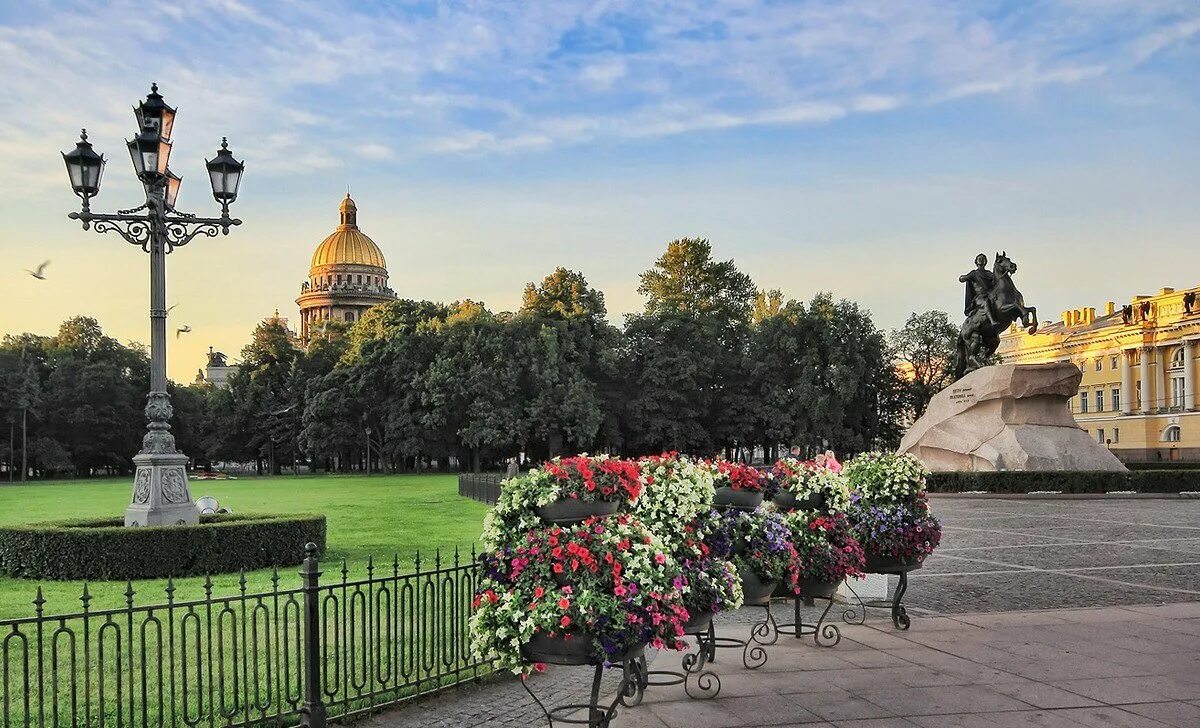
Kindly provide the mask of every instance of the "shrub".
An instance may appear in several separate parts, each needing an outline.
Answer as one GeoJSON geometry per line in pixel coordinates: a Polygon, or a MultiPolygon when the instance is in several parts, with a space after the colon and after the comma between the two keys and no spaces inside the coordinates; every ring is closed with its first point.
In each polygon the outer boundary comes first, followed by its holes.
{"type": "Polygon", "coordinates": [[[1177,493],[1185,491],[1200,491],[1200,471],[1180,470],[1141,470],[1126,472],[1088,471],[1047,471],[939,472],[928,475],[927,486],[930,492],[951,493],[973,491],[984,491],[994,493],[1025,493],[1037,491],[1059,491],[1076,494],[1131,490],[1146,493],[1177,493]]]}
{"type": "Polygon", "coordinates": [[[303,559],[305,543],[312,542],[323,552],[326,539],[326,521],[324,515],[294,514],[283,516],[240,514],[202,515],[200,525],[126,528],[120,518],[73,520],[0,527],[0,572],[16,577],[55,580],[95,579],[102,580],[177,577],[300,564],[303,559]]]}

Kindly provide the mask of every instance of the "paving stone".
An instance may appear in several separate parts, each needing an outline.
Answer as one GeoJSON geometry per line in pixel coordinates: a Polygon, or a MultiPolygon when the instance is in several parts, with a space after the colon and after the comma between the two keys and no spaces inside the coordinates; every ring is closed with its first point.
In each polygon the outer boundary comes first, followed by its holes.
{"type": "Polygon", "coordinates": [[[1163,703],[1150,703],[1135,705],[1121,706],[1125,711],[1153,719],[1177,728],[1195,728],[1200,725],[1200,706],[1184,702],[1167,702],[1163,703]]]}

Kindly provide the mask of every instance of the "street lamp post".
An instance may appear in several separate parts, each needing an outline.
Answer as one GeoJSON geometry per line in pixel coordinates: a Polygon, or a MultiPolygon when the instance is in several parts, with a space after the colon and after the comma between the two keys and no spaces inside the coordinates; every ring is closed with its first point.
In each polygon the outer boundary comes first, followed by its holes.
{"type": "Polygon", "coordinates": [[[244,165],[233,158],[224,139],[214,159],[205,162],[215,200],[221,204],[220,218],[203,218],[174,209],[181,181],[168,167],[172,144],[170,137],[177,111],[165,103],[155,84],[146,98],[134,109],[140,132],[127,143],[137,178],[142,182],[146,199],[142,205],[113,213],[92,213],[89,200],[98,194],[106,159],[93,150],[84,129],[75,149],[63,154],[73,191],[82,199],[82,211],[69,213],[69,218],[83,222],[81,227],[101,233],[114,232],[150,255],[151,382],[145,413],[147,428],[141,451],[133,458],[136,468],[131,501],[125,512],[125,526],[185,525],[198,523],[198,513],[192,502],[186,471],[187,456],[177,450],[169,427],[173,411],[167,389],[166,362],[166,297],[165,256],[200,235],[215,237],[242,222],[229,216],[229,205],[235,201],[244,165]]]}

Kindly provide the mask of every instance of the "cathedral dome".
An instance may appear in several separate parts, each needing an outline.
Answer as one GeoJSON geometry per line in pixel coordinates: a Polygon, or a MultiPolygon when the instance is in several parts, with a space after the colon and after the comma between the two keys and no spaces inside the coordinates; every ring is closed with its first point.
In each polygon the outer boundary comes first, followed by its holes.
{"type": "Polygon", "coordinates": [[[311,264],[312,269],[330,265],[363,265],[386,269],[386,261],[380,249],[370,237],[360,231],[356,223],[357,208],[348,193],[340,206],[341,223],[336,230],[319,244],[312,257],[311,264]]]}

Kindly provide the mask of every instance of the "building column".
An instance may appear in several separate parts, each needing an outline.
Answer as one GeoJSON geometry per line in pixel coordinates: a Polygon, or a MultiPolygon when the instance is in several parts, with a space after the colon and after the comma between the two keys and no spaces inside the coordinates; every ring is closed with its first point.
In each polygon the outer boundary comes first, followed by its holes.
{"type": "Polygon", "coordinates": [[[1166,379],[1166,369],[1167,363],[1164,359],[1167,350],[1163,347],[1157,347],[1154,349],[1155,355],[1155,378],[1156,388],[1155,399],[1158,411],[1166,411],[1172,405],[1166,379]]]}
{"type": "Polygon", "coordinates": [[[1182,345],[1183,346],[1184,366],[1183,370],[1184,384],[1184,409],[1188,411],[1195,409],[1195,394],[1194,361],[1193,340],[1185,340],[1182,345]]]}
{"type": "Polygon", "coordinates": [[[1120,413],[1127,415],[1133,411],[1133,399],[1134,395],[1133,378],[1133,373],[1130,361],[1131,352],[1127,350],[1121,350],[1119,353],[1120,369],[1121,402],[1120,413]]]}
{"type": "Polygon", "coordinates": [[[1149,347],[1140,349],[1140,374],[1141,378],[1140,407],[1141,414],[1151,414],[1153,397],[1151,390],[1151,367],[1150,362],[1152,351],[1149,347]]]}

